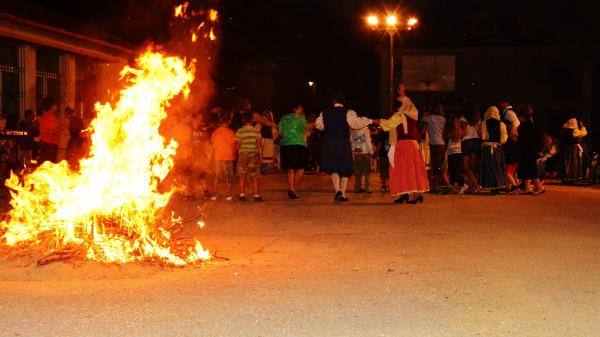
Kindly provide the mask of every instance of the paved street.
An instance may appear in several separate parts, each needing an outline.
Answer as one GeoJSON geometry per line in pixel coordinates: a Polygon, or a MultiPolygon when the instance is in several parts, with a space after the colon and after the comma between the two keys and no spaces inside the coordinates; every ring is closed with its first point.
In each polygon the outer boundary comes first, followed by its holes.
{"type": "MultiPolygon", "coordinates": [[[[378,193],[370,195],[351,195],[349,204],[334,204],[327,177],[307,176],[301,200],[287,201],[283,175],[271,175],[266,179],[265,204],[217,201],[206,206],[207,226],[201,231],[189,228],[183,231],[182,236],[200,235],[204,246],[220,257],[200,268],[168,269],[135,265],[109,266],[86,262],[77,267],[61,263],[40,267],[22,266],[26,261],[0,261],[0,336],[431,336],[600,336],[600,188],[548,186],[548,193],[541,196],[456,196],[426,195],[424,205],[393,205],[390,199],[378,193]]],[[[177,207],[184,218],[204,202],[178,200],[177,207]]]]}

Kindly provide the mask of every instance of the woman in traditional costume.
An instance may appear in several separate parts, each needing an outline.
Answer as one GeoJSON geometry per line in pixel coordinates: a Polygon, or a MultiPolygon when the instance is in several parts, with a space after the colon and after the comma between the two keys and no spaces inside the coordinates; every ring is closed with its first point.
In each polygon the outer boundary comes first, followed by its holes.
{"type": "Polygon", "coordinates": [[[412,102],[405,94],[404,84],[400,84],[398,92],[399,96],[397,99],[401,104],[398,110],[388,119],[381,119],[380,124],[384,131],[390,131],[390,149],[388,153],[390,164],[389,174],[390,178],[390,192],[392,196],[396,198],[394,203],[409,203],[414,204],[423,202],[423,198],[422,193],[429,191],[429,184],[425,165],[421,151],[420,151],[418,142],[420,134],[418,124],[418,111],[412,102]]]}
{"type": "Polygon", "coordinates": [[[507,182],[505,171],[505,161],[503,147],[502,145],[507,142],[508,136],[506,126],[500,119],[500,113],[497,107],[491,105],[487,110],[484,116],[484,120],[482,124],[482,141],[479,183],[484,188],[489,188],[491,194],[497,194],[500,189],[506,186],[507,182]]]}

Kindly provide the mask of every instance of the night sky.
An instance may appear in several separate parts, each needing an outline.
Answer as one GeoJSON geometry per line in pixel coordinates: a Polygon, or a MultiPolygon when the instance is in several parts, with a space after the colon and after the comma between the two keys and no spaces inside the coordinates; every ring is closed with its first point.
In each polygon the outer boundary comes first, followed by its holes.
{"type": "MultiPolygon", "coordinates": [[[[218,62],[212,73],[217,87],[216,103],[230,105],[232,96],[246,96],[250,98],[256,110],[271,109],[280,114],[285,113],[294,102],[301,101],[315,109],[324,102],[330,91],[342,90],[360,113],[375,116],[379,109],[379,59],[377,49],[386,47],[381,33],[373,32],[364,26],[365,13],[386,8],[401,8],[420,17],[420,28],[402,36],[400,42],[402,46],[443,47],[478,45],[553,44],[597,42],[598,35],[594,33],[598,27],[591,11],[583,6],[575,6],[576,2],[556,1],[520,1],[510,0],[498,2],[463,0],[449,2],[429,0],[398,2],[402,5],[385,5],[380,1],[324,0],[216,0],[197,2],[204,6],[217,8],[221,15],[218,62]],[[499,14],[500,27],[497,35],[492,38],[481,39],[471,35],[473,12],[491,10],[499,14]],[[315,81],[317,85],[316,95],[312,96],[307,81],[315,81]]],[[[169,24],[172,19],[172,9],[179,1],[161,0],[77,1],[36,0],[41,4],[59,13],[100,29],[134,46],[139,46],[149,40],[162,43],[171,38],[169,24]]]]}

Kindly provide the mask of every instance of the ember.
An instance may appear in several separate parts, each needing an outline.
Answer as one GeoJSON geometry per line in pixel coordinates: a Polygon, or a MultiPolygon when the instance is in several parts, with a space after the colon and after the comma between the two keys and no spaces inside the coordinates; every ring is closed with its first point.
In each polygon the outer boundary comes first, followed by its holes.
{"type": "Polygon", "coordinates": [[[171,215],[166,218],[161,215],[173,192],[160,192],[157,187],[171,169],[178,144],[173,140],[167,141],[159,132],[160,123],[167,115],[166,109],[172,99],[181,94],[187,98],[190,83],[194,80],[194,66],[177,57],[169,57],[160,52],[149,49],[137,59],[136,68],[126,67],[121,72],[124,88],[116,105],[96,103],[97,117],[90,125],[92,145],[89,157],[81,160],[79,172],[72,171],[65,161],[58,164],[45,163],[32,173],[20,178],[13,173],[6,184],[12,191],[11,209],[6,220],[0,222],[1,243],[15,248],[38,247],[46,253],[79,248],[87,259],[115,263],[126,263],[136,261],[152,261],[178,266],[209,259],[211,254],[197,241],[189,246],[179,245],[172,236],[172,227],[181,223],[181,219],[171,215]]]}

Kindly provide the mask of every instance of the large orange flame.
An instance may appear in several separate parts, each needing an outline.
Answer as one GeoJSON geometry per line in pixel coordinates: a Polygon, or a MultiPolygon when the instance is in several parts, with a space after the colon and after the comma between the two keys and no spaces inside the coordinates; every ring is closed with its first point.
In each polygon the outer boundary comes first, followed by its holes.
{"type": "Polygon", "coordinates": [[[126,67],[120,72],[126,86],[120,93],[120,100],[114,105],[96,103],[97,117],[91,124],[91,149],[89,157],[81,160],[79,172],[72,171],[64,161],[58,164],[45,163],[32,173],[24,176],[23,181],[13,174],[6,184],[12,191],[11,209],[6,220],[0,222],[0,233],[4,233],[2,240],[9,246],[51,244],[50,251],[70,247],[77,247],[85,250],[88,259],[109,262],[125,263],[135,261],[155,260],[174,265],[182,265],[211,258],[198,241],[194,247],[182,248],[175,244],[168,229],[174,220],[165,221],[160,214],[170,199],[172,192],[159,192],[158,185],[171,170],[178,143],[173,140],[167,141],[159,132],[159,126],[167,114],[170,100],[181,93],[187,98],[190,83],[194,80],[194,66],[177,57],[168,57],[159,52],[148,50],[138,58],[136,68],[126,67]]]}

